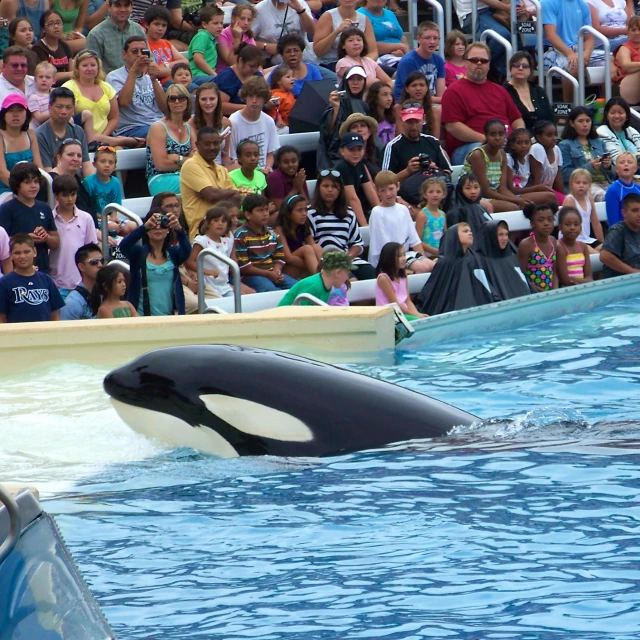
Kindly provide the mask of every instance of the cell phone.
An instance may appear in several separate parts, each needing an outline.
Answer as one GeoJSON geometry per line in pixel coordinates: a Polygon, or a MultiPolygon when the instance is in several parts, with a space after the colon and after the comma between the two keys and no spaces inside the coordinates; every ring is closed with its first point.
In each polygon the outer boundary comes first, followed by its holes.
{"type": "Polygon", "coordinates": [[[151,58],[151,54],[150,49],[142,49],[141,54],[149,58],[151,58]]]}
{"type": "Polygon", "coordinates": [[[601,158],[602,160],[607,159],[608,159],[612,156],[611,155],[610,153],[604,153],[601,158]]]}
{"type": "Polygon", "coordinates": [[[228,126],[220,133],[220,137],[223,137],[229,134],[231,130],[231,128],[232,127],[228,126]]]}
{"type": "Polygon", "coordinates": [[[339,90],[338,92],[337,90],[337,95],[341,98],[345,97],[347,95],[347,91],[345,90],[339,90]]]}

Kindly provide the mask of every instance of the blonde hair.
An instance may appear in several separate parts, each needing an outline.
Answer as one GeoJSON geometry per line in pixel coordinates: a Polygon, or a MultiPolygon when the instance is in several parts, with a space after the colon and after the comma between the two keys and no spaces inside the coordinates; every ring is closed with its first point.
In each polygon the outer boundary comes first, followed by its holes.
{"type": "Polygon", "coordinates": [[[633,161],[636,165],[637,167],[638,162],[636,156],[631,152],[627,150],[623,151],[617,156],[615,164],[617,165],[618,160],[625,157],[632,159],[633,161]]]}
{"type": "Polygon", "coordinates": [[[399,181],[397,174],[393,172],[388,170],[378,172],[374,179],[374,183],[376,188],[381,188],[390,185],[395,184],[397,185],[399,181]]]}
{"type": "Polygon", "coordinates": [[[427,205],[426,197],[426,193],[429,187],[433,186],[437,186],[442,190],[443,196],[443,202],[446,197],[448,192],[447,184],[442,178],[436,177],[431,177],[426,180],[421,184],[420,191],[422,198],[421,202],[419,204],[419,208],[425,208],[427,205]]]}
{"type": "Polygon", "coordinates": [[[48,61],[42,61],[35,67],[34,72],[34,77],[37,76],[38,72],[43,70],[52,72],[54,80],[56,75],[57,71],[56,67],[48,61]]]}
{"type": "Polygon", "coordinates": [[[590,186],[592,182],[592,177],[588,170],[582,168],[578,168],[573,171],[570,176],[569,181],[569,190],[571,193],[573,183],[579,178],[583,178],[587,180],[590,186]]]}
{"type": "Polygon", "coordinates": [[[171,112],[169,106],[169,97],[173,95],[179,95],[186,96],[187,100],[187,106],[182,115],[183,122],[187,122],[191,117],[191,95],[187,89],[187,88],[182,85],[176,84],[172,84],[167,88],[166,93],[165,107],[163,112],[167,118],[171,118],[171,112]]]}
{"type": "Polygon", "coordinates": [[[80,82],[79,77],[79,63],[89,58],[93,58],[97,61],[98,67],[98,72],[94,80],[94,84],[100,84],[103,80],[105,76],[101,60],[96,53],[88,50],[83,50],[76,55],[74,59],[74,69],[72,73],[72,79],[76,81],[79,85],[80,82]]]}
{"type": "Polygon", "coordinates": [[[490,58],[491,56],[491,52],[489,46],[484,42],[478,41],[474,41],[468,45],[465,51],[464,58],[466,60],[468,59],[469,53],[473,48],[482,48],[490,58]]]}

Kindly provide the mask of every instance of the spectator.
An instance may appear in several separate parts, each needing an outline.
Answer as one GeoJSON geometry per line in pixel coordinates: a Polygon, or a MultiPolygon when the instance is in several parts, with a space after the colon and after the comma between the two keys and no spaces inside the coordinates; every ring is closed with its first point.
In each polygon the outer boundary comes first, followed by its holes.
{"type": "Polygon", "coordinates": [[[468,46],[465,54],[466,66],[466,77],[453,84],[444,94],[442,105],[442,121],[447,132],[447,148],[455,165],[461,164],[471,150],[481,145],[484,141],[483,127],[487,120],[497,118],[513,129],[524,128],[524,123],[520,113],[505,89],[487,80],[490,58],[488,45],[475,41],[468,46]]]}
{"type": "Polygon", "coordinates": [[[96,315],[98,319],[111,318],[120,318],[139,317],[137,311],[129,301],[123,300],[127,291],[127,279],[124,272],[117,265],[107,265],[98,272],[91,298],[91,309],[96,315]]]}
{"type": "Polygon", "coordinates": [[[627,40],[627,20],[636,13],[633,0],[587,0],[591,16],[592,26],[609,40],[610,46],[610,51],[613,52],[627,40]]]}
{"type": "Polygon", "coordinates": [[[0,323],[51,321],[56,321],[60,319],[59,310],[65,305],[51,277],[36,268],[34,262],[36,255],[34,240],[31,236],[25,233],[20,233],[11,238],[10,245],[14,270],[0,279],[0,323]]]}
{"type": "Polygon", "coordinates": [[[43,169],[48,172],[52,170],[54,163],[54,155],[59,144],[66,139],[79,141],[82,151],[82,175],[86,177],[94,172],[89,156],[88,147],[84,131],[81,126],[69,122],[74,113],[75,99],[73,92],[67,88],[60,87],[52,90],[49,102],[49,119],[37,129],[36,133],[43,169]]]}
{"type": "MultiPolygon", "coordinates": [[[[32,25],[35,39],[40,38],[40,19],[43,12],[49,8],[49,0],[36,0],[34,5],[30,0],[29,4],[26,0],[4,0],[2,3],[2,17],[6,18],[9,22],[16,18],[20,17],[28,19],[32,25]]],[[[7,46],[6,41],[2,45],[7,46]]]]}
{"type": "Polygon", "coordinates": [[[616,178],[610,154],[606,153],[604,143],[599,137],[594,126],[590,111],[585,107],[574,107],[570,113],[562,134],[563,139],[559,145],[562,156],[562,174],[566,189],[573,170],[580,168],[587,169],[592,176],[592,183],[591,194],[596,202],[604,201],[605,193],[609,186],[616,178]]]}
{"type": "Polygon", "coordinates": [[[86,41],[86,48],[96,52],[102,63],[105,73],[109,74],[113,71],[120,68],[123,56],[123,51],[126,43],[132,36],[137,36],[138,41],[146,41],[145,33],[141,26],[129,19],[133,8],[132,0],[108,0],[108,17],[89,31],[86,41]]]}
{"type": "Polygon", "coordinates": [[[336,74],[338,78],[342,78],[347,71],[354,66],[358,66],[362,67],[367,75],[366,82],[367,86],[377,81],[380,81],[391,86],[392,81],[382,68],[373,60],[367,57],[368,50],[366,41],[363,32],[356,28],[352,27],[343,31],[340,36],[338,46],[338,60],[335,67],[336,74]]]}
{"type": "Polygon", "coordinates": [[[236,150],[237,159],[240,166],[229,173],[231,179],[243,199],[248,194],[257,194],[262,195],[266,188],[266,181],[265,174],[259,169],[260,155],[260,146],[255,140],[245,139],[238,143],[236,150]]]}
{"type": "Polygon", "coordinates": [[[622,205],[622,212],[623,220],[615,224],[609,229],[600,253],[600,258],[604,266],[604,277],[608,278],[621,275],[640,272],[640,194],[630,193],[623,198],[622,205]]]}
{"type": "Polygon", "coordinates": [[[84,26],[88,4],[88,0],[52,0],[52,9],[56,10],[62,17],[63,21],[63,36],[73,54],[77,53],[85,47],[84,26]],[[66,5],[64,8],[63,3],[66,5]]]}
{"type": "Polygon", "coordinates": [[[227,169],[217,164],[215,160],[220,151],[220,133],[211,127],[204,127],[198,130],[196,144],[197,152],[185,162],[180,172],[180,186],[185,218],[189,227],[189,237],[194,238],[198,232],[199,225],[209,208],[218,202],[224,200],[232,200],[237,201],[238,195],[230,178],[227,169]]]}
{"type": "Polygon", "coordinates": [[[271,102],[276,101],[276,107],[268,112],[274,120],[276,124],[278,135],[289,134],[289,116],[296,102],[296,99],[293,94],[293,87],[295,80],[293,74],[293,70],[284,66],[280,66],[273,70],[269,79],[269,86],[271,90],[271,102]]]}
{"type": "Polygon", "coordinates": [[[316,63],[316,57],[308,37],[314,38],[316,25],[311,11],[305,0],[293,0],[289,3],[282,3],[277,0],[262,0],[255,5],[256,15],[253,21],[252,28],[256,40],[256,44],[259,48],[263,46],[265,55],[271,58],[271,64],[287,63],[282,58],[280,43],[283,38],[292,37],[303,42],[300,47],[300,60],[309,63],[316,63]]]}
{"type": "MultiPolygon", "coordinates": [[[[122,205],[123,195],[123,190],[121,182],[114,174],[117,167],[117,153],[113,147],[99,146],[94,155],[93,162],[96,171],[84,179],[82,184],[90,199],[93,210],[99,213],[109,204],[117,204],[122,205]]],[[[118,224],[116,231],[121,231],[126,227],[129,233],[132,229],[130,225],[137,226],[134,222],[118,224]]]]}
{"type": "Polygon", "coordinates": [[[0,224],[10,237],[19,234],[28,234],[33,238],[36,245],[36,257],[35,264],[40,272],[49,273],[49,249],[58,249],[60,241],[50,207],[45,203],[35,200],[41,186],[41,176],[37,165],[31,162],[24,162],[15,166],[10,175],[9,183],[15,197],[0,206],[0,224]]]}
{"type": "Polygon", "coordinates": [[[453,30],[447,33],[444,50],[445,56],[445,80],[446,88],[461,78],[465,77],[466,71],[466,64],[464,59],[464,55],[467,45],[467,41],[465,35],[461,32],[457,30],[453,30]]]}
{"type": "MultiPolygon", "coordinates": [[[[577,77],[578,74],[578,60],[577,56],[579,31],[582,26],[592,26],[591,15],[587,3],[583,0],[574,0],[570,2],[563,0],[545,0],[542,4],[542,20],[546,46],[550,48],[544,53],[544,66],[546,70],[555,65],[577,77]]],[[[584,42],[584,65],[594,67],[604,65],[603,50],[595,50],[595,38],[590,34],[586,34],[584,42]]],[[[567,81],[563,79],[563,101],[571,101],[572,95],[572,85],[567,81]]]]}
{"type": "Polygon", "coordinates": [[[189,121],[189,125],[193,128],[196,135],[199,130],[205,126],[212,127],[220,133],[222,142],[220,153],[216,160],[217,164],[226,165],[232,164],[228,153],[229,143],[229,138],[231,131],[231,124],[229,119],[223,115],[219,88],[214,83],[206,83],[199,87],[195,92],[195,106],[194,115],[189,121]]]}
{"type": "Polygon", "coordinates": [[[220,90],[224,115],[229,115],[245,107],[239,94],[244,83],[253,76],[261,76],[260,68],[264,63],[263,54],[257,47],[243,44],[239,48],[237,62],[218,74],[214,81],[220,90]]]}
{"type": "Polygon", "coordinates": [[[147,18],[147,12],[151,9],[162,9],[168,11],[168,29],[167,38],[171,40],[176,40],[174,46],[179,47],[179,51],[183,51],[187,48],[185,44],[189,42],[188,35],[193,36],[196,30],[191,24],[184,20],[181,0],[135,0],[130,19],[134,22],[143,26],[149,26],[150,22],[147,18]]]}
{"type": "MultiPolygon", "coordinates": [[[[236,63],[239,48],[242,44],[256,46],[256,42],[251,29],[252,23],[256,15],[256,10],[250,3],[241,3],[234,6],[231,16],[231,25],[223,29],[218,40],[218,49],[219,55],[216,68],[217,73],[236,63]]],[[[266,45],[260,47],[265,51],[266,45]]]]}
{"type": "Polygon", "coordinates": [[[187,89],[179,85],[172,85],[167,89],[166,96],[165,116],[150,127],[147,139],[147,161],[146,172],[149,191],[151,195],[166,191],[180,193],[180,170],[185,160],[195,153],[195,134],[188,123],[191,113],[191,97],[187,89]]]}
{"type": "Polygon", "coordinates": [[[141,316],[166,316],[176,314],[185,315],[185,302],[179,268],[190,257],[191,247],[187,234],[181,227],[176,214],[152,209],[144,219],[144,224],[123,239],[119,246],[121,251],[130,261],[131,280],[127,298],[141,316]]]}
{"type": "Polygon", "coordinates": [[[536,143],[531,146],[529,157],[531,180],[532,185],[542,185],[552,189],[559,204],[564,203],[564,185],[562,177],[563,161],[563,155],[557,143],[558,139],[556,125],[549,121],[540,121],[534,126],[533,131],[536,143]]]}
{"type": "Polygon", "coordinates": [[[8,95],[14,93],[20,94],[27,100],[36,90],[35,80],[33,76],[27,75],[28,63],[25,50],[19,47],[14,46],[4,50],[3,55],[3,64],[2,73],[0,76],[0,105],[8,95]]]}
{"type": "Polygon", "coordinates": [[[261,195],[249,195],[244,199],[243,210],[246,220],[245,224],[235,232],[235,249],[238,263],[242,276],[243,283],[253,289],[258,293],[278,290],[289,289],[296,283],[295,279],[281,272],[285,262],[282,244],[273,230],[267,226],[269,216],[268,203],[267,199],[261,195]]]}
{"type": "Polygon", "coordinates": [[[616,173],[618,178],[607,190],[605,198],[607,219],[609,227],[610,227],[623,220],[622,211],[622,204],[625,197],[631,193],[640,194],[640,186],[634,179],[634,175],[637,171],[638,167],[638,163],[635,156],[631,152],[623,151],[617,156],[615,164],[616,173]]]}
{"type": "Polygon", "coordinates": [[[60,312],[60,320],[82,320],[95,318],[90,305],[90,295],[95,283],[98,272],[104,264],[104,259],[99,245],[95,243],[89,243],[79,248],[75,253],[74,260],[81,279],[75,288],[66,296],[65,305],[60,312]]]}
{"type": "Polygon", "coordinates": [[[606,103],[603,116],[603,124],[596,129],[598,135],[604,143],[606,152],[611,154],[612,161],[615,165],[618,155],[623,151],[630,151],[636,158],[640,158],[640,132],[631,126],[631,111],[628,103],[622,97],[613,97],[606,103]]]}
{"type": "Polygon", "coordinates": [[[76,114],[80,114],[85,110],[91,112],[93,123],[92,141],[96,146],[101,143],[118,147],[136,147],[142,145],[142,140],[129,136],[117,136],[113,135],[119,123],[120,113],[116,91],[111,85],[103,80],[104,75],[100,60],[94,52],[86,50],[80,52],[76,57],[72,78],[62,85],[74,94],[76,114]]]}
{"type": "Polygon", "coordinates": [[[403,33],[403,29],[393,11],[385,8],[386,0],[365,0],[363,4],[357,11],[367,17],[371,23],[381,63],[386,67],[396,67],[400,59],[411,51],[403,33]]]}
{"type": "Polygon", "coordinates": [[[172,74],[171,72],[174,66],[181,63],[188,65],[187,58],[168,40],[165,37],[171,18],[169,10],[163,6],[155,5],[151,5],[144,15],[144,20],[147,26],[147,39],[151,53],[159,69],[158,78],[164,86],[168,86],[168,82],[172,74]]]}
{"type": "Polygon", "coordinates": [[[27,72],[30,76],[34,74],[35,68],[39,61],[37,54],[31,48],[34,40],[33,27],[30,21],[26,18],[16,18],[9,23],[10,46],[17,46],[23,49],[27,58],[28,66],[27,72]]]}
{"type": "Polygon", "coordinates": [[[204,5],[198,12],[201,23],[201,28],[192,39],[189,45],[190,67],[194,83],[198,85],[213,81],[217,73],[216,69],[219,59],[220,38],[224,27],[224,12],[219,7],[212,5],[204,5]]]}
{"type": "Polygon", "coordinates": [[[531,82],[532,72],[534,65],[531,55],[524,51],[518,51],[511,58],[509,62],[511,78],[504,86],[519,111],[527,129],[532,130],[535,123],[542,120],[554,122],[555,116],[545,91],[536,83],[531,82]]]}
{"type": "Polygon", "coordinates": [[[348,207],[344,184],[338,170],[322,170],[319,175],[308,216],[314,239],[324,252],[331,250],[343,251],[348,254],[357,270],[357,274],[352,273],[352,277],[361,280],[371,280],[375,278],[375,270],[373,266],[360,257],[364,250],[363,242],[354,212],[348,207]]]}
{"type": "Polygon", "coordinates": [[[400,99],[394,107],[394,112],[396,120],[396,131],[400,131],[402,127],[401,112],[403,103],[420,103],[424,112],[424,120],[422,128],[422,133],[439,137],[439,133],[441,129],[441,111],[433,108],[431,93],[428,84],[427,76],[420,71],[413,71],[406,76],[400,99]]]}
{"type": "Polygon", "coordinates": [[[171,82],[177,84],[184,86],[191,91],[195,91],[198,87],[192,83],[192,75],[189,63],[185,62],[179,62],[171,68],[171,82]]]}
{"type": "Polygon", "coordinates": [[[158,65],[143,53],[146,46],[146,39],[133,36],[125,41],[122,55],[125,65],[108,74],[107,83],[111,84],[116,91],[120,113],[116,134],[135,138],[146,139],[152,123],[162,118],[163,112],[166,108],[166,97],[163,89],[158,79],[158,65]]]}
{"type": "Polygon", "coordinates": [[[339,132],[340,138],[349,133],[359,134],[363,138],[365,145],[364,163],[369,173],[372,181],[380,170],[381,159],[384,149],[383,145],[379,145],[377,136],[378,128],[377,123],[373,117],[355,113],[350,115],[340,127],[339,132]]]}
{"type": "Polygon", "coordinates": [[[232,128],[230,139],[230,148],[229,155],[232,162],[237,160],[236,148],[240,141],[248,139],[257,142],[260,148],[260,169],[267,175],[273,168],[273,153],[278,149],[280,145],[274,120],[262,111],[265,105],[270,103],[271,93],[265,80],[261,77],[255,77],[247,80],[240,91],[240,96],[246,104],[241,110],[234,113],[230,116],[230,120],[232,128]]]}
{"type": "Polygon", "coordinates": [[[3,152],[0,156],[0,203],[10,194],[9,182],[10,172],[19,162],[33,162],[40,166],[41,160],[35,131],[29,127],[32,117],[31,113],[23,96],[19,94],[10,94],[3,100],[0,110],[0,136],[2,140],[3,152]]]}
{"type": "Polygon", "coordinates": [[[41,62],[36,66],[35,77],[37,89],[28,99],[28,107],[33,117],[30,127],[35,130],[42,123],[46,122],[49,118],[49,101],[55,78],[56,72],[54,66],[48,62],[41,62]]]}
{"type": "Polygon", "coordinates": [[[309,194],[306,182],[306,172],[300,165],[301,156],[299,150],[295,147],[288,144],[279,148],[274,155],[274,163],[275,169],[266,176],[267,187],[265,193],[275,210],[279,211],[283,200],[287,200],[296,195],[309,199],[309,194]]]}
{"type": "Polygon", "coordinates": [[[368,49],[368,57],[375,61],[378,57],[377,45],[371,23],[365,14],[356,12],[357,0],[338,0],[338,6],[323,13],[317,22],[314,38],[313,48],[321,66],[334,70],[338,59],[338,41],[341,34],[345,29],[353,27],[360,29],[364,34],[368,49]]]}
{"type": "Polygon", "coordinates": [[[620,82],[620,95],[630,104],[638,104],[640,101],[640,75],[637,75],[640,70],[640,16],[633,16],[629,18],[627,25],[629,39],[614,52],[615,58],[614,63],[617,69],[617,73],[612,76],[613,81],[617,78],[620,82]]]}
{"type": "Polygon", "coordinates": [[[75,258],[76,251],[83,245],[97,242],[96,230],[93,218],[90,214],[79,209],[76,205],[76,201],[78,190],[78,184],[74,176],[62,175],[55,178],[53,182],[53,191],[56,202],[56,206],[53,211],[53,216],[60,239],[59,247],[50,251],[50,261],[51,275],[64,300],[77,285],[80,280],[80,275],[76,267],[75,258]]]}
{"type": "MultiPolygon", "coordinates": [[[[281,65],[289,67],[293,71],[294,79],[293,95],[296,99],[300,93],[305,82],[321,80],[326,77],[326,73],[330,73],[335,79],[335,73],[331,72],[308,61],[304,61],[305,42],[301,36],[296,33],[289,33],[278,40],[277,47],[278,54],[282,61],[281,65]]],[[[265,2],[271,3],[272,0],[262,0],[261,5],[265,2]]]]}
{"type": "Polygon", "coordinates": [[[41,37],[33,46],[33,51],[38,57],[40,61],[45,61],[51,63],[56,69],[56,74],[55,79],[56,83],[62,83],[71,78],[73,69],[73,55],[69,46],[66,41],[62,38],[62,28],[63,24],[61,15],[54,10],[44,11],[40,19],[41,37]]]}
{"type": "Polygon", "coordinates": [[[366,101],[371,115],[377,122],[376,147],[382,148],[395,137],[396,125],[396,119],[394,113],[394,100],[391,87],[383,83],[377,82],[370,86],[368,92],[366,101]]]}

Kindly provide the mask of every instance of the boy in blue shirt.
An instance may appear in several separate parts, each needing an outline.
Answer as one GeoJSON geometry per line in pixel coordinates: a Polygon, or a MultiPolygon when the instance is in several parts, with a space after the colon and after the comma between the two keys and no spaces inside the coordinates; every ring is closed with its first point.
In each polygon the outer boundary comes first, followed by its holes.
{"type": "Polygon", "coordinates": [[[615,167],[618,178],[607,190],[605,197],[607,219],[609,227],[623,220],[622,211],[622,204],[625,197],[631,193],[640,194],[640,185],[633,179],[638,167],[636,157],[630,151],[625,151],[620,153],[616,159],[615,167]]]}
{"type": "Polygon", "coordinates": [[[13,236],[10,241],[11,257],[14,267],[14,271],[0,278],[0,323],[33,322],[56,320],[60,319],[59,311],[64,305],[62,298],[52,278],[38,270],[34,264],[37,254],[34,240],[29,234],[20,233],[13,236]]]}

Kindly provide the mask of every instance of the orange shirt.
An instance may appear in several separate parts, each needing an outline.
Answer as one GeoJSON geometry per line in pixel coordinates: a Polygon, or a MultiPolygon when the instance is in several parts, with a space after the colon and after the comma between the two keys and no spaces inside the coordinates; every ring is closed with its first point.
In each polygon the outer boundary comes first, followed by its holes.
{"type": "Polygon", "coordinates": [[[274,89],[271,91],[272,97],[279,97],[280,101],[278,109],[270,110],[269,115],[275,119],[277,111],[279,116],[284,122],[287,127],[289,124],[289,115],[296,101],[295,98],[291,92],[285,91],[278,89],[274,89]]]}

